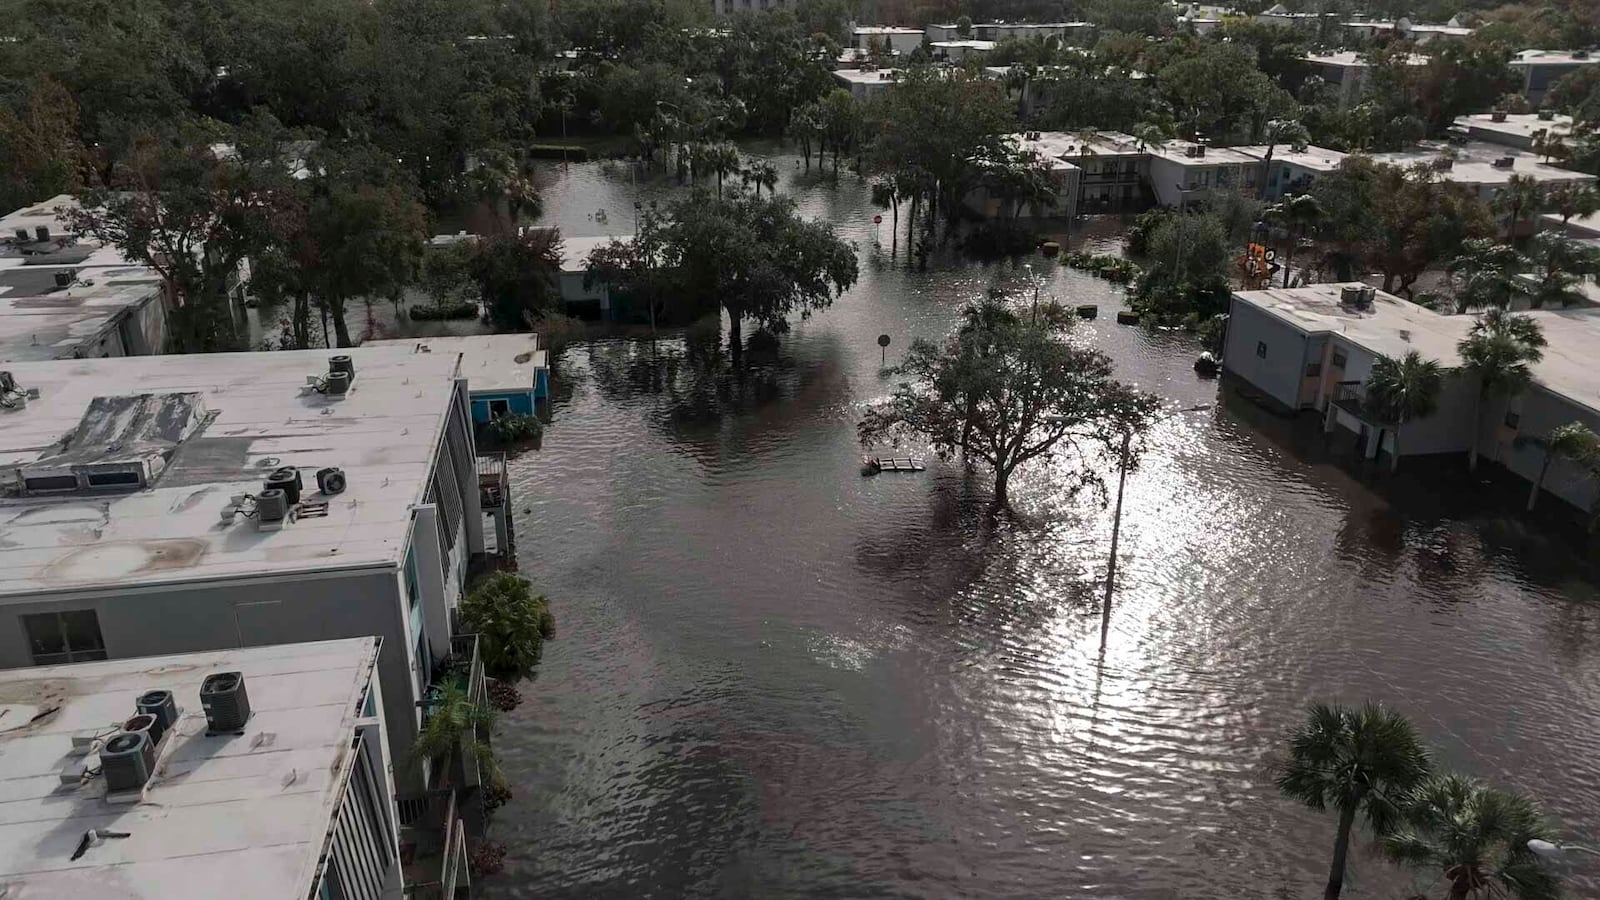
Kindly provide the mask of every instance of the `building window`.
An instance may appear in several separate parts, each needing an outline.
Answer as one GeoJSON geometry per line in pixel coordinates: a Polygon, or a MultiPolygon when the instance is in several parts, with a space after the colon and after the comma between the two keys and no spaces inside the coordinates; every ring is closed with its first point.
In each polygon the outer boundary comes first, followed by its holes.
{"type": "Polygon", "coordinates": [[[1307,365],[1305,371],[1305,376],[1309,378],[1320,377],[1322,373],[1322,366],[1320,362],[1312,362],[1307,365]]]}
{"type": "Polygon", "coordinates": [[[506,415],[510,412],[508,399],[492,399],[488,401],[488,410],[489,418],[493,420],[506,415]]]}
{"type": "Polygon", "coordinates": [[[1260,358],[1265,359],[1267,354],[1267,345],[1263,342],[1258,342],[1256,349],[1256,355],[1260,358]]]}
{"type": "Polygon", "coordinates": [[[20,617],[29,642],[34,664],[41,665],[100,660],[107,658],[96,612],[91,609],[65,612],[25,615],[20,617]]]}
{"type": "Polygon", "coordinates": [[[1520,414],[1516,412],[1508,411],[1505,416],[1504,422],[1506,427],[1515,430],[1519,428],[1520,420],[1520,414]]]}
{"type": "Polygon", "coordinates": [[[1343,351],[1336,349],[1332,355],[1331,364],[1333,368],[1343,370],[1346,366],[1348,361],[1347,354],[1343,351]]]}

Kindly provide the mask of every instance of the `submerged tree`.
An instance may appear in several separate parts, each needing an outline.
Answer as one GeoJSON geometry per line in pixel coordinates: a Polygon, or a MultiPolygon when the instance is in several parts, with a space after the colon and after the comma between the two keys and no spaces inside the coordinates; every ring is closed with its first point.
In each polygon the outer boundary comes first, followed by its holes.
{"type": "Polygon", "coordinates": [[[1453,280],[1460,280],[1455,295],[1457,312],[1465,312],[1472,309],[1494,308],[1507,309],[1523,288],[1518,277],[1530,264],[1528,259],[1509,244],[1503,244],[1487,238],[1474,238],[1463,243],[1459,253],[1449,265],[1447,271],[1453,280]]]}
{"type": "Polygon", "coordinates": [[[1379,848],[1392,860],[1433,874],[1447,886],[1449,900],[1466,900],[1473,897],[1506,897],[1518,900],[1553,900],[1561,895],[1559,879],[1528,846],[1530,840],[1548,840],[1552,835],[1536,803],[1521,794],[1496,789],[1465,776],[1450,774],[1433,777],[1418,789],[1405,811],[1402,827],[1379,838],[1379,848]]]}
{"type": "Polygon", "coordinates": [[[1375,360],[1366,384],[1366,403],[1369,410],[1382,421],[1391,425],[1394,433],[1391,470],[1397,470],[1401,453],[1401,435],[1406,423],[1434,414],[1443,385],[1443,369],[1437,361],[1423,358],[1418,351],[1412,350],[1399,360],[1381,355],[1375,360]]]}
{"type": "Polygon", "coordinates": [[[1332,808],[1339,816],[1330,873],[1324,894],[1325,900],[1337,900],[1342,891],[1351,835],[1357,818],[1364,818],[1370,831],[1381,836],[1396,829],[1410,793],[1423,783],[1430,773],[1430,757],[1414,726],[1403,715],[1380,704],[1369,703],[1359,709],[1321,704],[1311,706],[1306,723],[1292,735],[1289,756],[1275,781],[1285,796],[1320,812],[1332,808]]]}
{"type": "Polygon", "coordinates": [[[1558,458],[1566,459],[1575,463],[1592,479],[1600,478],[1600,436],[1583,423],[1575,421],[1556,427],[1544,438],[1533,438],[1529,441],[1540,447],[1545,453],[1537,478],[1531,486],[1527,507],[1530,512],[1534,509],[1543,487],[1551,464],[1558,458]]]}
{"type": "Polygon", "coordinates": [[[1120,444],[1123,433],[1142,434],[1149,426],[1159,400],[1113,379],[1110,358],[1070,340],[1070,319],[1055,308],[1041,309],[1041,319],[1024,318],[992,300],[969,309],[965,324],[940,344],[918,339],[897,371],[904,378],[890,398],[869,408],[857,429],[864,444],[915,436],[928,440],[942,457],[959,452],[993,470],[995,504],[1007,503],[1009,480],[1020,464],[1068,452],[1079,460],[1078,486],[1099,482],[1089,459],[1120,444]]]}
{"type": "Polygon", "coordinates": [[[1532,379],[1531,366],[1541,360],[1546,342],[1538,323],[1529,316],[1510,313],[1500,309],[1490,309],[1481,315],[1458,345],[1465,373],[1477,378],[1480,386],[1475,396],[1474,436],[1469,449],[1469,469],[1475,470],[1478,460],[1478,445],[1483,431],[1483,413],[1490,397],[1497,394],[1514,395],[1526,386],[1532,379]]]}
{"type": "Polygon", "coordinates": [[[479,634],[482,657],[487,672],[495,678],[519,678],[529,675],[540,660],[544,639],[554,634],[554,621],[544,595],[534,595],[527,579],[508,572],[500,572],[486,578],[465,595],[461,604],[461,632],[479,634]]]}

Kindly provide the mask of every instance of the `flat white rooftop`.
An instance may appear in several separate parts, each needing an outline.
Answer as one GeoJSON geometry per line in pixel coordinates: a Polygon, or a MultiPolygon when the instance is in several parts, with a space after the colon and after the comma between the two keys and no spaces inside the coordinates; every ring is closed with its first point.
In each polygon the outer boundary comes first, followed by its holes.
{"type": "MultiPolygon", "coordinates": [[[[1441,173],[1441,178],[1458,183],[1482,186],[1499,186],[1508,183],[1512,175],[1530,176],[1544,184],[1595,182],[1595,176],[1543,163],[1536,153],[1485,141],[1469,141],[1455,147],[1456,158],[1449,170],[1441,173]],[[1508,167],[1496,166],[1495,161],[1510,157],[1514,163],[1508,167]]],[[[1447,145],[1428,142],[1403,151],[1371,154],[1375,161],[1405,166],[1421,163],[1432,163],[1440,159],[1447,145]]]]}
{"type": "Polygon", "coordinates": [[[562,236],[562,252],[563,256],[562,271],[566,273],[582,273],[586,271],[588,259],[593,250],[607,246],[613,241],[630,242],[635,237],[631,234],[607,235],[570,237],[562,236]]]}
{"type": "Polygon", "coordinates": [[[1030,132],[1008,134],[1006,141],[1013,147],[1021,151],[1032,151],[1051,161],[1053,169],[1062,170],[1077,168],[1068,158],[1076,155],[1082,142],[1078,135],[1064,132],[1037,132],[1038,139],[1029,139],[1030,132]]]}
{"type": "Polygon", "coordinates": [[[892,84],[897,80],[899,70],[894,68],[864,69],[840,69],[833,72],[834,77],[851,84],[892,84]]]}
{"type": "Polygon", "coordinates": [[[7,898],[113,898],[133,900],[303,900],[313,892],[318,862],[354,759],[350,751],[356,721],[377,657],[376,639],[356,639],[0,671],[0,759],[0,889],[7,898]],[[76,787],[64,786],[57,774],[65,764],[86,759],[70,755],[72,734],[82,731],[110,732],[133,714],[136,697],[152,689],[172,690],[181,712],[141,803],[108,804],[104,781],[96,778],[76,787]],[[242,735],[208,737],[198,692],[205,676],[218,671],[242,671],[253,714],[242,735]],[[127,833],[92,846],[77,860],[70,859],[88,829],[127,833]]]}
{"type": "Polygon", "coordinates": [[[1225,148],[1206,146],[1204,156],[1187,156],[1190,147],[1199,146],[1187,141],[1172,141],[1159,146],[1149,146],[1146,151],[1152,158],[1158,158],[1184,167],[1203,167],[1223,165],[1238,165],[1259,162],[1256,158],[1236,148],[1225,148]]]}
{"type": "MultiPolygon", "coordinates": [[[[1322,284],[1296,288],[1236,292],[1233,296],[1305,332],[1338,334],[1372,352],[1398,358],[1413,349],[1451,369],[1462,365],[1457,347],[1476,319],[1470,315],[1443,315],[1378,290],[1372,308],[1360,311],[1340,304],[1340,284],[1322,284]]],[[[1548,342],[1543,360],[1534,367],[1534,380],[1549,390],[1578,404],[1600,412],[1600,369],[1593,362],[1600,354],[1600,308],[1576,308],[1569,310],[1536,310],[1525,313],[1538,321],[1548,342]]]]}
{"type": "Polygon", "coordinates": [[[410,347],[413,353],[446,355],[461,358],[459,372],[469,380],[470,393],[497,393],[534,390],[537,370],[548,367],[546,351],[539,348],[539,336],[535,333],[491,334],[368,341],[362,347],[387,346],[410,347]]]}
{"type": "Polygon", "coordinates": [[[1503,135],[1532,141],[1537,132],[1565,136],[1572,134],[1573,119],[1566,115],[1557,115],[1550,119],[1542,119],[1536,114],[1509,114],[1504,116],[1504,121],[1496,121],[1493,113],[1459,116],[1455,121],[1455,126],[1467,129],[1471,132],[1482,132],[1494,135],[1503,135]]]}
{"type": "Polygon", "coordinates": [[[197,393],[209,416],[202,428],[179,443],[153,487],[135,492],[0,498],[0,597],[66,590],[399,565],[409,532],[412,505],[422,502],[454,394],[457,356],[445,353],[419,354],[404,346],[349,349],[357,375],[343,400],[306,391],[306,374],[326,372],[332,351],[293,351],[69,360],[9,366],[20,387],[41,391],[23,410],[0,410],[0,471],[37,461],[61,448],[96,398],[197,393]],[[349,487],[328,500],[327,516],[301,519],[275,532],[259,532],[249,519],[223,525],[218,516],[231,494],[258,492],[266,475],[280,466],[301,467],[308,494],[317,499],[314,472],[330,465],[345,469],[349,487]]]}
{"type": "Polygon", "coordinates": [[[1570,65],[1585,65],[1600,62],[1600,58],[1591,53],[1578,54],[1572,51],[1523,50],[1516,54],[1509,64],[1513,66],[1570,65]]]}
{"type": "MultiPolygon", "coordinates": [[[[1600,238],[1600,212],[1586,216],[1574,217],[1566,222],[1566,231],[1574,237],[1583,238],[1600,238]]],[[[1546,213],[1540,216],[1541,226],[1546,229],[1561,230],[1563,224],[1560,213],[1546,213]]]]}
{"type": "Polygon", "coordinates": [[[988,40],[964,39],[966,40],[951,40],[930,42],[929,46],[941,49],[960,49],[984,51],[992,50],[997,46],[997,42],[988,40]]]}
{"type": "Polygon", "coordinates": [[[859,26],[853,29],[853,33],[857,35],[898,35],[903,36],[920,35],[924,33],[922,29],[888,26],[859,26]]]}
{"type": "Polygon", "coordinates": [[[123,313],[160,300],[161,279],[153,270],[128,260],[120,251],[89,240],[73,239],[58,209],[77,208],[76,199],[63,194],[0,217],[0,238],[6,245],[0,259],[0,365],[26,360],[68,358],[109,330],[123,313]],[[69,287],[57,286],[55,275],[67,271],[77,276],[69,287]],[[49,241],[36,240],[40,226],[48,230],[49,241]],[[23,230],[33,239],[24,242],[16,232],[23,230]]]}
{"type": "MultiPolygon", "coordinates": [[[[1370,63],[1364,59],[1362,53],[1355,51],[1338,51],[1338,52],[1307,55],[1301,58],[1307,62],[1320,65],[1347,68],[1370,68],[1370,63]]],[[[1413,66],[1427,65],[1428,57],[1413,53],[1407,60],[1407,64],[1413,66]]]]}
{"type": "MultiPolygon", "coordinates": [[[[1294,165],[1313,171],[1324,173],[1336,171],[1348,155],[1339,151],[1312,146],[1299,149],[1280,145],[1273,148],[1273,162],[1294,165]]],[[[1259,162],[1264,161],[1267,148],[1263,145],[1231,148],[1236,151],[1242,153],[1259,162]]]]}

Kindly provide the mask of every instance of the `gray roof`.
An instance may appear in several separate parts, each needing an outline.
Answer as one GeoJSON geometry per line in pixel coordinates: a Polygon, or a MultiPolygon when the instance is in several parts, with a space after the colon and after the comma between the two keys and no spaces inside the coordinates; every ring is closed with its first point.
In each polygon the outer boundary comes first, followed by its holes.
{"type": "Polygon", "coordinates": [[[5,762],[0,804],[0,890],[15,898],[126,898],[132,900],[302,900],[311,895],[325,841],[354,760],[349,749],[378,651],[374,637],[345,640],[0,671],[0,756],[5,762]],[[95,760],[71,754],[72,736],[79,732],[108,733],[134,713],[134,699],[153,688],[173,691],[181,714],[141,802],[108,804],[104,780],[96,778],[69,787],[58,777],[64,766],[95,760]],[[202,679],[219,670],[243,672],[253,714],[243,735],[208,737],[198,694],[202,679]],[[79,860],[70,859],[87,829],[127,833],[89,848],[79,860]]]}

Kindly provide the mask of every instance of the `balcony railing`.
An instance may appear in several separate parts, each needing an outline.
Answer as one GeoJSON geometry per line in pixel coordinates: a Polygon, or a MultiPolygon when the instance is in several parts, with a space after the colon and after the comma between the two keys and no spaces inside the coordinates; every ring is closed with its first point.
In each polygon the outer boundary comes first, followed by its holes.
{"type": "Polygon", "coordinates": [[[508,492],[508,481],[506,469],[506,457],[504,452],[478,453],[476,460],[476,467],[481,508],[488,510],[500,508],[507,502],[508,492]]]}
{"type": "Polygon", "coordinates": [[[405,868],[405,896],[414,900],[462,900],[470,896],[470,878],[466,854],[465,829],[457,807],[458,793],[452,786],[429,791],[424,799],[424,812],[417,822],[409,828],[407,837],[416,842],[416,854],[405,868]]]}
{"type": "Polygon", "coordinates": [[[1343,381],[1336,384],[1332,400],[1335,406],[1359,418],[1365,419],[1370,418],[1365,408],[1365,393],[1360,381],[1343,381]]]}

